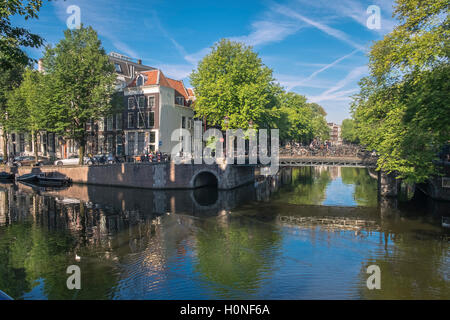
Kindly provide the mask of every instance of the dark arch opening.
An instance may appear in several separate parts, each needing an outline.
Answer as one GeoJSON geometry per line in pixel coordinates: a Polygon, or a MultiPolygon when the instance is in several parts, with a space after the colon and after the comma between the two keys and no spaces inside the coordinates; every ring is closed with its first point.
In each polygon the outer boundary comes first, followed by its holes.
{"type": "Polygon", "coordinates": [[[193,184],[194,188],[205,187],[213,187],[217,188],[218,184],[218,182],[217,178],[214,174],[210,172],[205,171],[198,174],[197,174],[194,180],[193,184]]]}

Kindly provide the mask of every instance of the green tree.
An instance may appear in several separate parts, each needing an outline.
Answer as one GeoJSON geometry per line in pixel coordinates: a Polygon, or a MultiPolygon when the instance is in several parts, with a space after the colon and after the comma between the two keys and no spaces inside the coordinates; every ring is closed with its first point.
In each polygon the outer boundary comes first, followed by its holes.
{"type": "Polygon", "coordinates": [[[48,76],[35,70],[27,69],[24,74],[22,83],[8,95],[8,103],[7,107],[8,117],[4,127],[9,131],[13,130],[20,131],[31,131],[34,143],[34,149],[36,160],[38,159],[38,153],[37,134],[40,130],[44,130],[49,127],[50,119],[47,115],[51,105],[50,95],[48,93],[48,76]]]}
{"type": "Polygon", "coordinates": [[[276,112],[277,101],[276,96],[282,88],[275,84],[272,75],[272,70],[263,64],[257,53],[253,52],[252,48],[240,43],[224,39],[214,45],[211,53],[204,57],[190,76],[190,81],[196,93],[195,111],[198,117],[204,117],[209,125],[225,127],[225,116],[229,119],[228,128],[248,128],[249,122],[253,122],[254,128],[263,127],[272,127],[274,119],[278,116],[276,112]]]}
{"type": "Polygon", "coordinates": [[[342,122],[341,131],[342,129],[342,138],[345,142],[358,144],[360,142],[359,141],[356,129],[355,122],[353,119],[344,119],[342,122]]]}
{"type": "Polygon", "coordinates": [[[37,18],[37,14],[42,5],[43,0],[0,0],[0,69],[3,73],[4,70],[15,68],[16,64],[27,65],[32,61],[20,47],[28,47],[37,48],[41,46],[44,40],[38,35],[32,33],[28,30],[24,28],[12,26],[10,20],[12,16],[22,16],[25,20],[37,18]]]}
{"type": "Polygon", "coordinates": [[[280,130],[280,135],[282,140],[286,141],[290,140],[308,143],[317,136],[325,140],[329,131],[324,117],[326,114],[322,107],[314,103],[307,103],[305,97],[296,93],[290,92],[282,92],[278,95],[279,101],[279,117],[276,121],[277,125],[280,130]]]}
{"type": "MultiPolygon", "coordinates": [[[[6,158],[7,147],[8,141],[8,136],[6,127],[7,113],[6,114],[7,106],[8,94],[13,90],[19,86],[22,80],[22,75],[24,71],[25,67],[24,65],[19,63],[10,68],[4,69],[0,74],[0,124],[2,127],[3,143],[4,157],[6,158]]],[[[0,57],[2,54],[0,51],[0,57]]]]}
{"type": "Polygon", "coordinates": [[[48,115],[54,120],[51,130],[68,138],[76,141],[79,147],[80,165],[82,163],[85,152],[86,138],[86,123],[91,120],[98,120],[113,108],[113,102],[114,86],[116,78],[113,67],[108,58],[95,31],[90,27],[82,27],[78,29],[65,31],[65,38],[58,43],[55,48],[47,47],[44,59],[44,66],[50,77],[51,85],[51,92],[54,101],[48,115]]]}
{"type": "Polygon", "coordinates": [[[433,162],[443,145],[450,140],[450,134],[449,77],[450,73],[448,43],[449,33],[448,22],[449,2],[444,0],[397,0],[394,12],[400,24],[390,33],[373,45],[370,54],[370,76],[360,82],[361,91],[355,97],[352,106],[353,116],[356,122],[357,134],[361,141],[371,149],[376,149],[379,155],[378,167],[388,172],[398,172],[400,177],[412,182],[422,182],[437,171],[433,162]]]}

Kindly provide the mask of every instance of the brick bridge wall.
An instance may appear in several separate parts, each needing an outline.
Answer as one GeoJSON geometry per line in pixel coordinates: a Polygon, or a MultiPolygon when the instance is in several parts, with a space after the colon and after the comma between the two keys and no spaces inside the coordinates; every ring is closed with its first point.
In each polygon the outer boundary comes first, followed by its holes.
{"type": "MultiPolygon", "coordinates": [[[[203,172],[208,172],[216,177],[218,183],[218,189],[228,190],[254,181],[254,167],[250,166],[243,166],[220,164],[206,165],[208,164],[189,164],[159,163],[140,164],[126,163],[118,164],[91,166],[46,166],[32,168],[33,172],[49,172],[54,171],[71,179],[74,183],[100,185],[144,188],[155,189],[174,189],[191,188],[203,186],[200,178],[194,186],[197,175],[203,172]]],[[[31,172],[31,167],[21,167],[17,168],[10,168],[11,172],[17,171],[15,175],[22,175],[31,172]]]]}

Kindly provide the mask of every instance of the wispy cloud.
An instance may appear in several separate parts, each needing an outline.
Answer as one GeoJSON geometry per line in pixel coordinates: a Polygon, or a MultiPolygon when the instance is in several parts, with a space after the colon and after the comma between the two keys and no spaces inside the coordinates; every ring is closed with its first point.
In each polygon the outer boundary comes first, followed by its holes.
{"type": "Polygon", "coordinates": [[[329,100],[335,100],[344,98],[348,98],[349,95],[357,91],[359,88],[354,88],[347,90],[341,90],[346,86],[357,79],[359,79],[363,74],[367,73],[368,69],[367,66],[360,66],[351,70],[344,79],[341,80],[318,96],[311,96],[310,99],[315,102],[319,102],[329,100]]]}
{"type": "Polygon", "coordinates": [[[193,70],[193,66],[192,65],[180,64],[158,64],[154,66],[156,67],[163,71],[163,73],[171,78],[178,79],[186,79],[193,70]]]}
{"type": "Polygon", "coordinates": [[[236,37],[229,38],[234,41],[242,42],[248,45],[252,46],[263,45],[284,40],[286,37],[295,33],[303,26],[297,23],[292,23],[276,21],[257,21],[252,23],[252,32],[248,35],[236,37]]]}
{"type": "Polygon", "coordinates": [[[300,14],[287,7],[281,5],[277,5],[273,8],[277,12],[288,17],[293,18],[306,23],[316,28],[337,39],[342,41],[359,50],[364,51],[365,47],[357,43],[350,39],[348,35],[341,31],[328,26],[320,22],[315,21],[300,14]]]}
{"type": "Polygon", "coordinates": [[[381,29],[368,29],[366,25],[369,15],[366,11],[369,5],[367,2],[365,6],[361,1],[349,0],[341,0],[337,1],[321,0],[309,1],[311,0],[296,0],[304,7],[314,7],[320,9],[322,13],[324,12],[328,12],[336,14],[340,17],[351,18],[365,28],[370,32],[386,33],[392,31],[395,25],[395,21],[391,18],[393,9],[393,0],[372,0],[370,5],[378,5],[381,10],[381,29]]]}
{"type": "Polygon", "coordinates": [[[312,88],[325,89],[330,87],[326,85],[326,81],[306,81],[306,78],[302,77],[295,76],[283,74],[274,74],[274,76],[278,81],[285,89],[289,91],[297,87],[305,87],[312,88]]]}

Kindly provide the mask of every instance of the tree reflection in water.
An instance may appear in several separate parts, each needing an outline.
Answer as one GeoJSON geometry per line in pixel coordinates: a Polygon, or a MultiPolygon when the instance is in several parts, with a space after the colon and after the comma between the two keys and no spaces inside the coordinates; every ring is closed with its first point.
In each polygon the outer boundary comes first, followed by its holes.
{"type": "Polygon", "coordinates": [[[70,189],[55,191],[36,191],[21,185],[5,185],[0,188],[0,289],[17,299],[133,299],[278,298],[450,298],[448,273],[449,267],[448,235],[427,212],[428,208],[446,208],[444,204],[426,206],[405,205],[389,198],[377,204],[376,180],[370,178],[365,169],[349,168],[305,168],[284,169],[280,176],[232,191],[220,191],[204,188],[193,191],[182,190],[161,191],[73,185],[70,189]],[[326,215],[339,219],[372,220],[373,229],[323,228],[318,225],[286,225],[279,216],[301,218],[307,217],[319,218],[326,215]],[[352,206],[320,206],[328,196],[327,186],[340,177],[343,185],[352,187],[352,206]],[[378,264],[382,271],[382,292],[368,291],[365,286],[366,268],[370,264],[378,264]],[[73,264],[80,265],[82,272],[82,291],[71,291],[66,288],[66,267],[73,264]],[[328,273],[332,269],[340,273],[328,273]]]}

